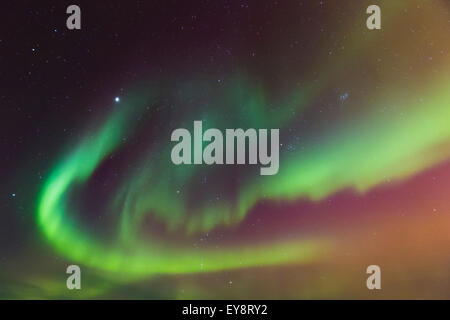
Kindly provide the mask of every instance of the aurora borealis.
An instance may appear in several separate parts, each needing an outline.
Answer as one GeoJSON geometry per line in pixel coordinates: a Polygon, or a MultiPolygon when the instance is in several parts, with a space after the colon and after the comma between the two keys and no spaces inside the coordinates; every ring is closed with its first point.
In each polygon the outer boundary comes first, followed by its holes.
{"type": "MultiPolygon", "coordinates": [[[[449,298],[450,260],[450,206],[447,194],[450,189],[450,2],[413,0],[409,1],[376,1],[382,9],[382,30],[368,31],[365,25],[367,1],[240,1],[199,2],[195,5],[177,2],[152,3],[113,1],[105,5],[80,2],[84,23],[81,31],[64,31],[64,5],[29,4],[24,17],[14,22],[21,37],[3,39],[2,46],[11,43],[1,59],[19,67],[3,75],[3,163],[0,280],[1,298],[76,298],[202,299],[421,298],[449,298]],[[205,128],[280,128],[279,172],[272,176],[259,175],[259,165],[174,165],[170,159],[170,134],[176,128],[191,127],[194,120],[201,120],[205,128]],[[83,269],[83,289],[78,292],[65,289],[65,268],[72,263],[83,269]],[[375,293],[365,288],[366,268],[373,263],[382,267],[382,290],[375,293]]],[[[19,14],[19,4],[8,9],[19,14]]]]}

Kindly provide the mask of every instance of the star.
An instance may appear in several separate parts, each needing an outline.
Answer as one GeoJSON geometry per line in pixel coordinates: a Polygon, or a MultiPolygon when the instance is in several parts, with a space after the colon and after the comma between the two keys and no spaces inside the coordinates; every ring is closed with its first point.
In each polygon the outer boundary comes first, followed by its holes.
{"type": "Polygon", "coordinates": [[[115,97],[115,102],[120,102],[120,98],[119,97],[115,97]]]}

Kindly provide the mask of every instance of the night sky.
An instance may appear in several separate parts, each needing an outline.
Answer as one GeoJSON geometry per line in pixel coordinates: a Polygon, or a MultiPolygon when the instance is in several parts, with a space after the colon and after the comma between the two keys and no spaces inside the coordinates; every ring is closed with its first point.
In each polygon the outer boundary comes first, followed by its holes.
{"type": "Polygon", "coordinates": [[[0,299],[183,299],[450,298],[450,89],[450,4],[447,0],[369,1],[286,0],[272,1],[1,1],[2,31],[0,38],[0,180],[0,299]],[[193,120],[201,120],[206,128],[280,128],[280,168],[275,176],[260,176],[259,165],[174,165],[170,159],[172,131],[180,127],[193,131],[193,120]],[[383,289],[372,291],[366,288],[366,267],[373,264],[381,266],[383,289]],[[382,30],[366,29],[366,7],[378,3],[382,13],[382,30]],[[66,268],[74,263],[82,269],[82,290],[68,290],[66,268]],[[81,30],[66,29],[66,8],[73,3],[81,7],[81,30]]]}

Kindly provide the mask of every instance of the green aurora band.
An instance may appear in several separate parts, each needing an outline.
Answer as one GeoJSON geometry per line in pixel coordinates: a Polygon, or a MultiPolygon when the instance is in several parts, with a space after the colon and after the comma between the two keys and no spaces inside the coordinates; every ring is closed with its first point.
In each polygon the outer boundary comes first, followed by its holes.
{"type": "MultiPolygon", "coordinates": [[[[198,248],[170,244],[160,239],[149,239],[140,236],[139,229],[144,218],[150,214],[173,232],[182,229],[187,236],[210,231],[217,227],[238,225],[260,200],[276,201],[306,199],[318,201],[340,190],[351,189],[361,193],[384,182],[404,179],[448,159],[450,155],[450,107],[449,77],[430,78],[427,89],[420,88],[410,95],[411,88],[378,94],[375,102],[364,106],[364,115],[333,126],[314,139],[282,141],[299,147],[293,151],[280,153],[280,172],[274,176],[252,176],[240,181],[236,196],[230,202],[210,204],[206,202],[197,206],[194,215],[188,205],[189,196],[182,194],[175,196],[173,190],[188,186],[199,170],[211,170],[198,166],[175,167],[169,160],[170,148],[168,134],[158,141],[159,152],[151,152],[143,158],[138,170],[129,174],[108,208],[119,218],[118,235],[112,243],[103,241],[85,230],[77,218],[77,212],[67,204],[73,187],[83,187],[100,165],[124,144],[123,137],[131,134],[134,117],[142,112],[151,100],[140,93],[138,99],[123,99],[122,108],[113,112],[102,126],[88,135],[55,166],[42,188],[38,201],[37,222],[44,236],[55,250],[67,258],[104,271],[119,272],[124,278],[158,274],[179,274],[216,271],[288,263],[308,263],[314,261],[333,247],[326,237],[283,239],[263,243],[215,248],[198,248]],[[388,106],[393,112],[379,112],[388,106]]],[[[325,65],[319,74],[328,74],[328,79],[310,83],[322,84],[294,92],[285,99],[274,103],[278,108],[270,108],[262,89],[250,85],[248,80],[240,80],[218,99],[213,109],[203,110],[199,117],[211,127],[224,128],[281,128],[281,132],[290,126],[295,127],[295,119],[339,74],[336,64],[325,65]],[[233,109],[229,112],[239,116],[225,119],[217,110],[233,109]]],[[[182,101],[195,100],[204,90],[196,81],[190,86],[199,92],[184,95],[182,101]]],[[[183,114],[180,126],[188,127],[195,119],[183,114]]],[[[352,52],[361,53],[367,43],[358,43],[355,39],[352,52]]],[[[347,64],[354,57],[343,57],[343,64],[347,64]]]]}
{"type": "MultiPolygon", "coordinates": [[[[130,114],[122,111],[129,108],[123,108],[112,115],[101,129],[89,136],[67,157],[56,167],[43,189],[38,208],[38,223],[47,238],[57,251],[72,259],[100,269],[132,275],[215,271],[243,267],[277,264],[290,261],[310,261],[318,255],[319,249],[324,247],[324,241],[287,241],[266,245],[255,245],[217,250],[209,249],[176,248],[160,243],[143,244],[135,237],[136,231],[133,227],[139,224],[145,213],[151,211],[162,217],[167,213],[168,225],[181,224],[180,213],[184,212],[182,200],[177,200],[163,191],[167,189],[168,179],[158,178],[151,189],[142,189],[144,181],[154,181],[151,177],[160,170],[151,164],[146,165],[145,173],[140,172],[126,187],[127,194],[121,215],[121,234],[118,243],[113,246],[103,245],[90,235],[79,232],[80,227],[64,201],[72,185],[85,183],[100,163],[121,144],[130,114]]],[[[204,209],[200,216],[205,219],[201,229],[212,229],[219,221],[210,220],[215,215],[228,219],[231,209],[211,207],[204,209]]],[[[179,178],[187,182],[193,171],[187,175],[180,170],[179,178]]],[[[193,220],[190,226],[194,226],[198,220],[193,220]]]]}
{"type": "MultiPolygon", "coordinates": [[[[195,249],[187,247],[181,248],[158,242],[146,243],[136,237],[136,228],[149,211],[167,223],[168,228],[173,230],[183,225],[188,233],[208,231],[221,224],[234,224],[244,219],[247,212],[261,199],[279,200],[305,198],[319,200],[341,189],[352,188],[362,192],[389,179],[402,179],[448,158],[450,152],[436,146],[448,143],[450,136],[450,107],[450,92],[441,84],[423,95],[426,104],[413,96],[409,101],[391,99],[391,104],[407,104],[408,116],[404,117],[400,111],[397,117],[380,113],[374,114],[357,124],[334,130],[321,138],[320,148],[313,146],[301,152],[285,154],[280,158],[280,172],[274,176],[258,176],[243,186],[238,195],[235,206],[206,205],[195,215],[187,215],[186,199],[168,194],[170,179],[161,179],[172,169],[179,183],[186,184],[198,168],[194,166],[171,168],[161,172],[162,165],[149,164],[125,186],[126,196],[121,214],[121,235],[115,245],[104,245],[94,237],[79,231],[81,227],[64,201],[74,184],[81,185],[87,181],[95,170],[120,145],[130,119],[123,110],[115,112],[99,130],[82,141],[53,171],[42,190],[38,207],[38,223],[44,234],[56,250],[69,258],[99,269],[133,275],[217,271],[235,268],[277,264],[291,262],[308,262],[318,257],[330,244],[324,239],[298,239],[254,245],[216,249],[195,249]]],[[[167,159],[154,157],[156,163],[167,159]]]]}

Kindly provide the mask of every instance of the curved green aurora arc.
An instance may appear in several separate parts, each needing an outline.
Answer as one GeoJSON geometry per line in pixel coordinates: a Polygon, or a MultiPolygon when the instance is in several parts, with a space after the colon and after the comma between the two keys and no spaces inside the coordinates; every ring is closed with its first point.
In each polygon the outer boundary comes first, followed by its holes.
{"type": "MultiPolygon", "coordinates": [[[[317,72],[322,78],[301,89],[295,88],[281,94],[282,98],[271,96],[249,79],[236,79],[225,89],[215,88],[195,79],[183,87],[169,90],[180,106],[189,101],[193,103],[177,110],[173,120],[168,112],[164,115],[153,107],[155,97],[142,99],[144,90],[137,94],[137,99],[124,97],[120,105],[99,128],[84,137],[52,170],[39,195],[37,218],[39,228],[54,249],[69,259],[104,271],[117,272],[129,277],[159,274],[179,274],[217,271],[289,263],[308,263],[318,260],[333,244],[322,235],[306,238],[300,234],[290,238],[278,238],[263,242],[224,246],[219,248],[207,247],[197,248],[187,244],[183,245],[141,232],[148,216],[164,226],[166,234],[187,237],[239,226],[259,202],[300,201],[319,201],[345,188],[361,193],[384,183],[406,179],[450,158],[450,114],[449,67],[443,62],[439,75],[430,75],[425,87],[419,83],[422,79],[405,84],[392,81],[393,90],[388,84],[379,90],[365,91],[364,100],[355,98],[342,113],[332,114],[336,121],[331,124],[328,118],[321,122],[320,111],[308,116],[318,123],[319,130],[311,132],[301,130],[306,111],[316,106],[318,97],[326,94],[330,83],[345,82],[345,75],[340,74],[370,41],[350,41],[350,54],[324,64],[322,71],[317,72]],[[170,131],[180,127],[191,128],[193,120],[201,120],[209,127],[224,128],[280,128],[282,146],[280,150],[280,171],[275,176],[259,176],[255,168],[231,173],[230,167],[176,166],[170,162],[170,131]],[[113,241],[104,241],[84,228],[79,207],[72,206],[69,200],[74,190],[86,188],[93,175],[129,141],[125,138],[144,131],[137,123],[147,115],[148,119],[165,124],[159,126],[159,133],[152,132],[148,150],[132,161],[135,168],[127,171],[124,180],[111,196],[106,208],[118,222],[113,241]],[[219,183],[203,187],[197,183],[204,175],[221,182],[229,176],[233,186],[226,188],[219,183]],[[200,199],[194,199],[196,188],[202,188],[200,199]],[[224,199],[210,202],[220,192],[224,199]]],[[[386,82],[395,77],[386,66],[381,72],[386,82]]],[[[414,56],[410,47],[405,52],[414,56]]]]}
{"type": "MultiPolygon", "coordinates": [[[[196,215],[188,215],[187,199],[167,194],[169,180],[160,178],[172,172],[182,184],[187,184],[199,168],[192,166],[174,169],[172,163],[163,164],[170,149],[163,148],[162,157],[152,156],[145,160],[146,169],[132,178],[118,194],[126,194],[121,209],[120,237],[114,245],[107,245],[85,232],[64,199],[73,185],[82,185],[88,180],[99,165],[121,145],[130,117],[123,111],[116,111],[99,130],[85,139],[64,159],[54,169],[42,190],[38,210],[38,223],[43,232],[55,249],[69,258],[100,269],[132,275],[139,275],[159,273],[188,273],[204,271],[216,271],[237,268],[295,262],[307,262],[317,258],[327,245],[325,239],[277,241],[267,244],[250,245],[217,249],[180,248],[158,241],[146,243],[136,237],[138,226],[144,216],[151,212],[167,225],[170,231],[182,226],[188,234],[208,231],[219,225],[235,224],[242,220],[253,206],[261,199],[297,199],[303,196],[317,201],[343,188],[352,188],[363,191],[388,179],[404,178],[448,158],[448,151],[433,149],[436,145],[444,143],[450,138],[450,127],[447,122],[450,117],[450,94],[444,85],[422,93],[427,103],[427,109],[415,97],[400,103],[408,103],[409,116],[388,117],[372,114],[369,121],[362,119],[357,126],[336,129],[322,137],[321,148],[303,148],[301,152],[285,152],[280,159],[280,172],[274,176],[257,176],[244,183],[240,189],[234,205],[204,205],[196,215]],[[181,175],[173,172],[180,169],[181,175]],[[408,158],[408,166],[403,165],[408,158]],[[158,182],[152,181],[153,176],[158,182]]],[[[264,100],[258,100],[257,109],[263,108],[264,100]]]]}
{"type": "MultiPolygon", "coordinates": [[[[143,244],[131,241],[132,235],[136,230],[126,233],[129,227],[127,218],[130,214],[127,208],[127,201],[123,207],[120,240],[114,247],[103,244],[88,234],[79,231],[81,227],[64,201],[72,185],[85,183],[91,176],[97,167],[120,145],[129,117],[124,111],[116,111],[96,134],[89,136],[67,157],[55,168],[43,189],[38,208],[38,224],[55,249],[69,258],[99,269],[131,275],[136,275],[172,273],[184,273],[214,271],[243,267],[277,264],[290,261],[309,261],[317,256],[319,248],[323,248],[324,241],[286,241],[268,245],[253,245],[244,247],[217,250],[209,249],[176,248],[160,243],[143,244]]],[[[165,207],[164,211],[181,209],[180,204],[173,200],[163,198],[157,191],[162,189],[157,187],[153,190],[145,190],[146,195],[141,200],[148,202],[147,206],[156,206],[162,203],[165,207]]],[[[132,187],[130,193],[134,192],[132,187]]]]}

